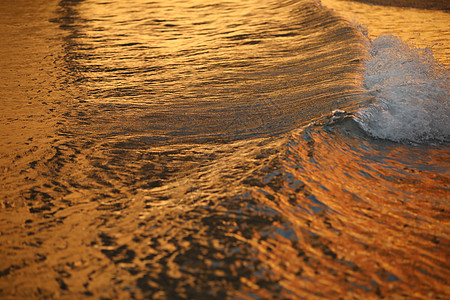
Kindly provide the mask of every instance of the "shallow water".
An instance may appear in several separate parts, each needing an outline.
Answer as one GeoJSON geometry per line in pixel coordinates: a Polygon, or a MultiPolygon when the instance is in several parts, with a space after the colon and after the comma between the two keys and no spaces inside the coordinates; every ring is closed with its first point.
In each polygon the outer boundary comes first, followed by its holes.
{"type": "MultiPolygon", "coordinates": [[[[336,10],[336,12],[355,24],[364,28],[368,37],[373,40],[384,35],[393,35],[401,39],[405,43],[421,49],[425,48],[429,48],[433,50],[433,55],[438,64],[443,64],[448,69],[450,62],[450,51],[448,47],[448,42],[450,39],[450,12],[442,10],[431,10],[416,8],[415,5],[429,5],[430,9],[433,7],[443,7],[444,3],[438,0],[433,3],[433,1],[409,1],[411,7],[397,7],[394,5],[400,5],[401,1],[393,1],[387,0],[378,2],[390,2],[391,6],[387,6],[362,3],[358,1],[332,0],[321,0],[321,3],[325,6],[336,10]]],[[[368,0],[375,3],[377,3],[377,0],[368,0]]],[[[447,9],[450,9],[447,3],[447,9]]]]}
{"type": "MultiPolygon", "coordinates": [[[[371,36],[376,30],[367,25],[369,35],[343,17],[311,1],[219,1],[206,5],[201,1],[132,1],[110,2],[93,0],[49,2],[20,0],[17,6],[3,5],[2,25],[12,29],[1,34],[5,42],[0,49],[12,59],[0,63],[9,71],[3,72],[2,112],[0,256],[0,295],[9,298],[114,298],[197,299],[210,298],[255,299],[287,298],[447,298],[449,271],[449,137],[448,70],[437,63],[446,64],[447,47],[433,48],[434,52],[415,50],[396,38],[371,36]]],[[[400,22],[382,25],[391,30],[410,27],[400,22]]],[[[353,10],[370,19],[370,11],[353,10]]],[[[439,19],[442,11],[428,12],[439,19]]],[[[331,2],[337,10],[340,1],[331,2]]]]}
{"type": "MultiPolygon", "coordinates": [[[[67,45],[67,67],[86,96],[83,100],[101,109],[100,121],[122,126],[122,120],[132,122],[132,129],[156,140],[208,140],[245,138],[263,135],[275,135],[299,126],[333,109],[341,99],[348,97],[341,106],[350,106],[360,99],[351,99],[357,91],[353,85],[353,73],[362,57],[361,43],[355,30],[348,25],[331,18],[328,11],[320,9],[316,4],[299,2],[249,1],[242,3],[238,1],[205,5],[202,1],[154,3],[143,3],[141,9],[131,9],[127,2],[115,5],[92,1],[85,1],[74,7],[72,2],[62,2],[62,17],[53,20],[68,32],[67,45]]],[[[117,128],[93,130],[112,130],[120,132],[117,128]]],[[[97,118],[88,114],[87,118],[97,118]]]]}

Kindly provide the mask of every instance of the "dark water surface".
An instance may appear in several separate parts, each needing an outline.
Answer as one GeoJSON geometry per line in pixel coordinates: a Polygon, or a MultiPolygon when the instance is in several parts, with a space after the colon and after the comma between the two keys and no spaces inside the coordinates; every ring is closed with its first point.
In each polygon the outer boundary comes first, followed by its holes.
{"type": "MultiPolygon", "coordinates": [[[[1,53],[9,59],[2,60],[0,179],[0,296],[7,299],[83,299],[231,299],[400,298],[444,299],[449,297],[449,213],[450,117],[447,37],[435,50],[420,50],[405,44],[409,38],[382,35],[367,25],[368,33],[338,14],[312,1],[110,1],[88,0],[36,1],[20,0],[16,4],[0,3],[1,53]]],[[[442,11],[421,11],[444,21],[449,15],[442,11]]],[[[370,18],[370,10],[355,6],[354,12],[370,18]]],[[[382,23],[394,34],[402,22],[392,25],[382,23]]],[[[343,2],[326,0],[338,10],[343,2]]],[[[424,36],[433,36],[433,29],[427,27],[424,36]]]]}

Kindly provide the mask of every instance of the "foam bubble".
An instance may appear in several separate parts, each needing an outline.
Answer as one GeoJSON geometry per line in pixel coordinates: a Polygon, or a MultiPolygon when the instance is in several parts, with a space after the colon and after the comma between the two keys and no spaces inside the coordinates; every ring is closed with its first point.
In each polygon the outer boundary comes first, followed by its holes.
{"type": "Polygon", "coordinates": [[[373,41],[371,47],[371,58],[366,61],[366,68],[363,81],[364,86],[374,97],[373,103],[357,112],[356,120],[364,130],[375,137],[392,140],[398,142],[423,142],[429,140],[450,141],[450,134],[449,71],[438,64],[433,57],[431,49],[418,49],[404,44],[400,39],[393,36],[382,36],[373,41]]]}

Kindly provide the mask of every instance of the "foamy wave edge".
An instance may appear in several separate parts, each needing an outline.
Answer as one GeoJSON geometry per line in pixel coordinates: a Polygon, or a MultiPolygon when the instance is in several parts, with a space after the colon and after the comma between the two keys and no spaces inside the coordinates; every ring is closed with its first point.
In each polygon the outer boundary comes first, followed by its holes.
{"type": "Polygon", "coordinates": [[[370,56],[365,63],[365,71],[363,75],[363,85],[373,97],[373,102],[357,112],[355,118],[362,129],[374,137],[399,142],[406,142],[423,143],[430,140],[450,141],[450,106],[449,102],[450,78],[450,72],[438,63],[434,58],[431,49],[420,49],[408,46],[396,37],[390,35],[377,38],[371,42],[370,56]]]}

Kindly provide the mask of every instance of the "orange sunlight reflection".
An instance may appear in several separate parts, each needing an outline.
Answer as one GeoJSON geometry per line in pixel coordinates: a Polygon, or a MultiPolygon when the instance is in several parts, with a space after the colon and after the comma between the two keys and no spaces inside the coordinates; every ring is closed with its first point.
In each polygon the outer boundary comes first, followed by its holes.
{"type": "Polygon", "coordinates": [[[369,38],[374,39],[379,36],[391,34],[399,37],[405,42],[416,47],[421,48],[429,47],[433,49],[435,58],[448,68],[450,65],[450,49],[448,45],[450,41],[450,14],[444,11],[397,7],[367,4],[354,1],[336,0],[322,0],[321,2],[324,6],[335,9],[347,19],[361,25],[367,29],[369,38]]]}

